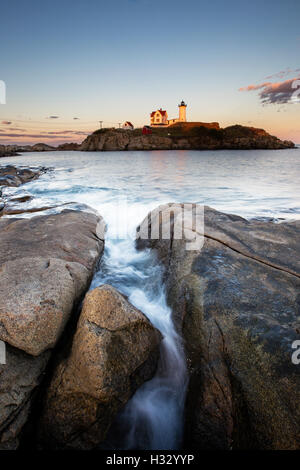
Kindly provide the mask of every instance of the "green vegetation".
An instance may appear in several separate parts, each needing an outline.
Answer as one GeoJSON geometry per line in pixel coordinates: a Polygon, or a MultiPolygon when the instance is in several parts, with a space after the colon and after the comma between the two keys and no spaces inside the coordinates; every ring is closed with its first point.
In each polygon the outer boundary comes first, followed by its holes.
{"type": "MultiPolygon", "coordinates": [[[[265,130],[237,125],[230,126],[226,128],[217,128],[217,124],[215,127],[208,127],[199,123],[184,123],[182,124],[178,124],[168,127],[156,127],[152,128],[152,135],[163,137],[169,137],[177,139],[184,138],[200,138],[202,141],[209,140],[220,142],[227,139],[244,138],[252,138],[259,135],[266,135],[265,130]]],[[[133,130],[127,130],[115,128],[105,128],[101,129],[97,129],[93,134],[96,135],[110,133],[129,133],[133,137],[140,136],[142,133],[142,128],[137,128],[133,130]]]]}
{"type": "MultiPolygon", "coordinates": [[[[209,128],[202,125],[191,125],[193,123],[188,123],[189,125],[176,125],[168,127],[158,127],[152,128],[152,134],[162,137],[173,137],[177,138],[194,137],[208,137],[219,140],[223,138],[223,129],[209,128]]],[[[133,130],[128,130],[112,128],[105,128],[99,129],[93,132],[94,135],[105,134],[109,132],[116,132],[125,133],[130,132],[130,135],[134,136],[138,136],[142,134],[142,128],[137,128],[133,130]]]]}
{"type": "Polygon", "coordinates": [[[92,135],[104,134],[108,132],[113,131],[116,129],[114,128],[104,128],[100,129],[98,129],[92,133],[94,134],[92,135]]]}

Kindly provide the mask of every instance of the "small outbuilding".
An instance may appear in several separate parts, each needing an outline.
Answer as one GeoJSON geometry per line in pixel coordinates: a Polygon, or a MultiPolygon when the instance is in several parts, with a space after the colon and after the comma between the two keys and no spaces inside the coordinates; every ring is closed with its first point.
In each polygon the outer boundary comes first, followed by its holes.
{"type": "Polygon", "coordinates": [[[124,129],[129,130],[133,130],[134,128],[133,124],[131,122],[127,121],[122,125],[123,130],[124,129]]]}
{"type": "Polygon", "coordinates": [[[147,135],[152,134],[152,130],[150,126],[145,125],[142,130],[142,134],[145,135],[147,135]]]}

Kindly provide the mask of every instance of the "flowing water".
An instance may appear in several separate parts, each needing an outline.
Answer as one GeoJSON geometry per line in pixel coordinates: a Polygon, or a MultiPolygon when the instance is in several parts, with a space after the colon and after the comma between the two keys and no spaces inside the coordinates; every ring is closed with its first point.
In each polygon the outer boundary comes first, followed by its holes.
{"type": "Polygon", "coordinates": [[[42,165],[55,169],[21,188],[7,190],[18,194],[26,190],[36,197],[34,204],[60,203],[73,201],[88,204],[103,216],[107,224],[105,251],[99,270],[94,277],[91,288],[106,283],[111,284],[128,297],[130,302],[146,314],[150,320],[161,332],[163,337],[159,367],[155,377],[140,388],[128,403],[118,419],[119,425],[122,429],[122,439],[115,444],[118,448],[163,449],[174,449],[180,446],[183,423],[183,412],[187,377],[183,344],[174,327],[171,310],[167,304],[162,277],[162,268],[152,252],[148,250],[136,251],[133,235],[136,227],[151,209],[162,203],[171,202],[191,202],[208,205],[225,212],[229,212],[248,217],[274,218],[279,221],[300,218],[300,191],[299,186],[300,164],[300,149],[277,151],[178,151],[84,153],[80,152],[58,152],[32,153],[17,157],[1,159],[1,164],[42,165]]]}
{"type": "Polygon", "coordinates": [[[106,237],[107,242],[102,264],[92,283],[92,288],[104,283],[111,284],[128,296],[130,302],[145,313],[155,327],[159,329],[163,337],[158,370],[154,378],[146,383],[138,390],[122,412],[115,427],[119,428],[118,436],[107,445],[122,449],[174,449],[180,446],[185,390],[187,383],[187,375],[183,348],[181,340],[174,327],[171,310],[166,303],[166,298],[162,278],[162,268],[149,250],[136,251],[133,240],[115,240],[110,237],[109,230],[106,237]]]}

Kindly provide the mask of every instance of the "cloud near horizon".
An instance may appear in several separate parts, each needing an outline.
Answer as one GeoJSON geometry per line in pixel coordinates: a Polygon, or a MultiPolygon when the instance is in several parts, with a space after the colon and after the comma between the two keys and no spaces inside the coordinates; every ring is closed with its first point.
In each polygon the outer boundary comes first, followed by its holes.
{"type": "Polygon", "coordinates": [[[40,133],[32,134],[26,134],[26,131],[20,133],[21,129],[14,128],[13,130],[19,130],[19,132],[13,132],[15,133],[5,131],[0,129],[0,138],[6,137],[7,138],[23,138],[46,139],[62,139],[60,138],[68,139],[72,136],[83,137],[87,136],[91,132],[65,130],[67,131],[44,131],[40,133]]]}
{"type": "Polygon", "coordinates": [[[282,104],[293,103],[292,98],[293,95],[297,89],[293,85],[296,80],[300,80],[300,74],[296,77],[280,82],[266,82],[256,85],[248,85],[250,86],[240,88],[239,91],[252,91],[261,90],[259,94],[260,101],[263,105],[272,104],[282,104]]]}
{"type": "Polygon", "coordinates": [[[90,133],[88,132],[82,131],[64,130],[62,131],[42,131],[41,134],[44,135],[63,135],[68,134],[81,136],[79,135],[87,135],[90,133]]]}
{"type": "MultiPolygon", "coordinates": [[[[13,131],[17,132],[21,132],[25,133],[27,132],[26,129],[21,128],[17,127],[10,127],[9,130],[10,134],[13,131]]],[[[8,130],[4,130],[0,129],[0,136],[2,133],[6,133],[7,131],[8,130]]]]}

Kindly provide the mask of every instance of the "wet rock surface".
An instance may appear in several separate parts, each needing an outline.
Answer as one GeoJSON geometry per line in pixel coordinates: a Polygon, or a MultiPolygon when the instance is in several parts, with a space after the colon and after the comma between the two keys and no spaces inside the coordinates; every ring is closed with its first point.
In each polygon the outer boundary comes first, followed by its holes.
{"type": "Polygon", "coordinates": [[[23,184],[36,179],[44,172],[47,170],[43,167],[34,169],[17,167],[10,165],[0,167],[0,186],[10,186],[17,187],[23,184]]]}
{"type": "Polygon", "coordinates": [[[56,366],[47,394],[46,401],[41,421],[41,434],[43,438],[43,446],[59,448],[91,449],[97,447],[103,440],[118,411],[122,408],[140,385],[153,376],[157,364],[160,335],[141,312],[135,308],[113,287],[105,285],[91,291],[86,295],[69,355],[56,366]]]}
{"type": "Polygon", "coordinates": [[[72,313],[89,286],[94,270],[103,250],[104,243],[96,230],[102,218],[90,212],[65,210],[58,214],[39,216],[30,219],[0,218],[0,339],[6,343],[6,364],[0,365],[0,449],[17,448],[20,432],[28,418],[34,397],[44,373],[48,360],[72,313]]]}
{"type": "MultiPolygon", "coordinates": [[[[199,449],[298,449],[300,444],[300,377],[299,366],[292,363],[293,342],[300,339],[299,300],[300,277],[299,240],[300,221],[278,224],[273,222],[249,221],[231,214],[224,214],[207,207],[204,213],[204,224],[195,222],[195,214],[192,208],[184,239],[174,239],[174,228],[182,213],[182,205],[176,204],[173,208],[174,218],[171,224],[171,236],[169,240],[137,240],[141,249],[147,246],[156,250],[166,267],[166,281],[169,302],[173,309],[178,328],[182,333],[185,340],[190,377],[186,408],[185,447],[199,449]],[[190,250],[185,249],[197,229],[204,242],[202,249],[190,250]]],[[[146,218],[139,228],[139,234],[144,233],[157,223],[161,230],[168,221],[169,204],[154,210],[151,218],[146,218]]]]}
{"type": "MultiPolygon", "coordinates": [[[[0,166],[0,217],[4,215],[20,214],[27,211],[26,206],[22,205],[33,199],[30,195],[26,194],[22,196],[12,196],[5,193],[5,188],[16,188],[28,182],[35,180],[48,170],[42,167],[37,168],[17,167],[10,165],[0,166]]],[[[31,208],[30,212],[35,212],[45,209],[37,208],[31,208]]]]}
{"type": "Polygon", "coordinates": [[[37,168],[16,167],[11,165],[0,167],[0,217],[18,215],[27,217],[36,213],[43,213],[43,215],[49,215],[61,212],[66,209],[75,210],[86,212],[95,213],[93,209],[85,205],[76,202],[64,203],[55,203],[49,200],[42,205],[29,193],[25,190],[19,190],[15,193],[15,188],[18,188],[26,183],[37,179],[46,172],[52,171],[52,168],[37,167],[37,168]]]}

